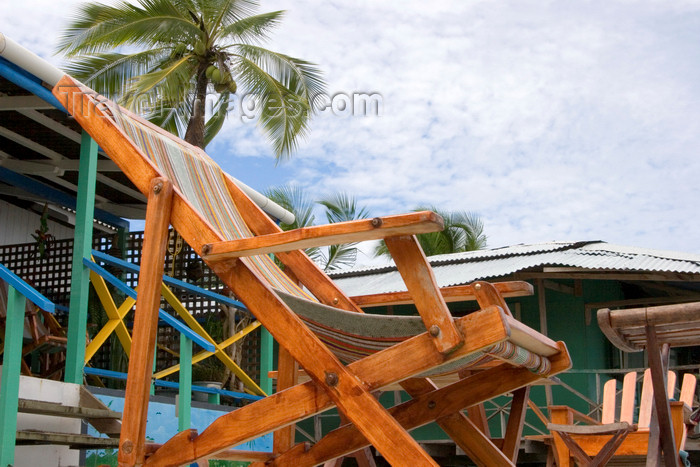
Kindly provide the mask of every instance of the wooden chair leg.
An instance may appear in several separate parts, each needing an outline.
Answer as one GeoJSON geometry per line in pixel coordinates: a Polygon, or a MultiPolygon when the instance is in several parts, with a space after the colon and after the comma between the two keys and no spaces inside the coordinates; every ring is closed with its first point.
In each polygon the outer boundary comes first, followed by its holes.
{"type": "Polygon", "coordinates": [[[158,311],[160,304],[160,286],[162,279],[172,201],[172,184],[165,179],[157,178],[152,181],[148,199],[139,286],[134,317],[133,338],[130,357],[126,392],[118,458],[120,465],[131,466],[143,463],[145,454],[145,432],[148,403],[152,375],[156,333],[158,324],[158,311]]]}
{"type": "MultiPolygon", "coordinates": [[[[571,464],[570,459],[571,454],[567,445],[559,433],[553,432],[553,449],[556,462],[558,467],[570,467],[571,464]]],[[[556,406],[550,408],[550,416],[552,423],[565,425],[573,423],[573,416],[566,406],[556,406]]]]}
{"type": "Polygon", "coordinates": [[[513,392],[509,416],[504,438],[504,442],[502,450],[507,457],[516,465],[519,452],[522,433],[524,425],[525,417],[527,410],[527,402],[529,398],[529,393],[530,387],[526,386],[513,392]]]}
{"type": "Polygon", "coordinates": [[[600,451],[593,459],[591,463],[591,467],[605,466],[610,459],[611,459],[630,431],[625,429],[624,431],[620,431],[614,434],[610,440],[606,443],[600,451]]]}
{"type": "MultiPolygon", "coordinates": [[[[469,457],[480,466],[514,466],[512,462],[502,451],[498,449],[479,427],[459,411],[436,419],[436,422],[469,457]]],[[[438,389],[433,382],[425,378],[412,378],[401,382],[402,386],[413,398],[430,393],[438,389]]]]}
{"type": "Polygon", "coordinates": [[[463,345],[464,338],[456,327],[449,310],[443,298],[433,272],[422,249],[415,236],[410,235],[385,238],[385,242],[420,315],[427,329],[434,338],[433,342],[439,352],[446,354],[463,345]]]}
{"type": "Polygon", "coordinates": [[[587,467],[591,466],[591,462],[592,460],[581,448],[570,436],[568,433],[562,432],[556,432],[560,437],[569,450],[570,454],[574,457],[581,463],[582,467],[587,467]]]}
{"type": "Polygon", "coordinates": [[[355,452],[353,455],[359,467],[376,467],[376,464],[370,448],[367,447],[355,452]]]}

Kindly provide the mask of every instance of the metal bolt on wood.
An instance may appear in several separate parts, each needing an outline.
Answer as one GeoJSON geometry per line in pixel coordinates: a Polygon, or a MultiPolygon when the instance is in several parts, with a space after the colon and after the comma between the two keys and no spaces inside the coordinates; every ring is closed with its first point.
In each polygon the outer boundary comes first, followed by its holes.
{"type": "Polygon", "coordinates": [[[382,226],[383,222],[381,218],[377,217],[376,217],[372,219],[371,223],[373,227],[378,228],[382,226]]]}
{"type": "Polygon", "coordinates": [[[122,444],[122,448],[123,452],[127,453],[127,454],[132,452],[133,450],[134,445],[132,441],[131,440],[127,440],[122,444]]]}
{"type": "Polygon", "coordinates": [[[476,290],[480,290],[481,288],[481,284],[478,284],[478,283],[474,285],[474,289],[476,290]]]}
{"type": "Polygon", "coordinates": [[[433,337],[437,337],[440,335],[441,331],[438,325],[431,325],[429,329],[429,334],[433,337]]]}
{"type": "Polygon", "coordinates": [[[202,248],[202,254],[206,256],[207,255],[211,252],[211,245],[209,244],[204,244],[202,248]]]}
{"type": "Polygon", "coordinates": [[[436,402],[432,400],[430,401],[429,401],[427,405],[428,409],[434,409],[436,406],[436,402]]]}
{"type": "Polygon", "coordinates": [[[163,184],[164,183],[160,182],[153,187],[153,191],[155,194],[159,194],[162,190],[163,186],[163,184]]]}
{"type": "Polygon", "coordinates": [[[333,372],[327,372],[326,375],[325,381],[329,386],[334,387],[338,385],[339,379],[337,374],[333,372]]]}

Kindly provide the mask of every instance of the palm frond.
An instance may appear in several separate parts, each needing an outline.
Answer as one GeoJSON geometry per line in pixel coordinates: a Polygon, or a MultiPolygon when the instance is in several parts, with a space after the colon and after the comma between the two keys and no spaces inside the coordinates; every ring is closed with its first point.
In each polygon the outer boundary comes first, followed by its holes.
{"type": "Polygon", "coordinates": [[[157,46],[164,43],[181,42],[186,38],[191,42],[202,34],[199,28],[176,7],[177,2],[166,0],[141,0],[139,6],[124,2],[112,6],[96,3],[83,4],[63,35],[59,38],[58,51],[70,57],[80,54],[93,54],[111,50],[122,45],[132,45],[146,47],[157,46]]]}
{"type": "Polygon", "coordinates": [[[369,211],[366,207],[358,207],[356,199],[352,196],[344,192],[340,192],[318,201],[319,204],[323,205],[326,209],[326,216],[329,223],[333,223],[349,221],[371,217],[369,211]]]}
{"type": "Polygon", "coordinates": [[[316,101],[315,97],[325,92],[325,83],[321,72],[315,64],[279,53],[257,46],[249,44],[237,44],[236,49],[237,54],[257,64],[260,69],[273,76],[292,92],[312,103],[316,101]]]}
{"type": "Polygon", "coordinates": [[[220,29],[225,25],[229,24],[243,18],[254,15],[259,7],[259,2],[256,0],[190,0],[194,3],[194,8],[201,13],[205,20],[212,25],[212,30],[220,29]]]}
{"type": "Polygon", "coordinates": [[[257,98],[260,112],[258,123],[265,135],[272,145],[278,160],[287,159],[296,148],[299,138],[305,137],[308,130],[308,119],[309,113],[308,102],[288,89],[279,81],[269,74],[256,63],[245,57],[237,56],[235,69],[237,73],[236,81],[257,98]]]}
{"type": "Polygon", "coordinates": [[[280,24],[284,11],[274,11],[253,16],[242,18],[223,27],[215,33],[217,38],[226,38],[242,42],[248,44],[260,42],[268,38],[269,32],[278,25],[280,24]]]}
{"type": "Polygon", "coordinates": [[[338,245],[332,245],[328,247],[327,254],[323,255],[322,256],[320,264],[325,271],[332,271],[342,269],[348,267],[352,267],[356,262],[358,249],[351,244],[340,244],[338,245]]]}
{"type": "Polygon", "coordinates": [[[175,60],[168,60],[156,69],[132,79],[124,95],[123,100],[128,107],[132,106],[137,98],[149,97],[155,93],[152,101],[176,106],[180,102],[184,100],[197,64],[190,56],[187,55],[175,60]]]}

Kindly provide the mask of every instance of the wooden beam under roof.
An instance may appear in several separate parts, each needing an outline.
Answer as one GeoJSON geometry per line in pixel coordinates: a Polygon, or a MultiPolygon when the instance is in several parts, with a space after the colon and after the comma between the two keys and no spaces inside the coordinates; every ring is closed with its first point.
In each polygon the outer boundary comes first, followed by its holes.
{"type": "Polygon", "coordinates": [[[111,203],[96,203],[96,207],[120,217],[128,219],[145,219],[146,206],[137,204],[123,204],[111,203]]]}
{"type": "Polygon", "coordinates": [[[10,140],[44,156],[52,160],[59,160],[63,158],[63,155],[26,137],[4,127],[0,126],[0,135],[10,140]]]}
{"type": "Polygon", "coordinates": [[[134,189],[108,177],[105,175],[98,172],[97,175],[97,181],[114,189],[120,192],[130,196],[135,199],[143,202],[147,202],[146,198],[141,192],[134,189]]]}
{"type": "Polygon", "coordinates": [[[59,134],[71,140],[76,143],[80,144],[81,140],[81,134],[42,113],[34,109],[22,109],[17,111],[26,117],[59,134]]]}
{"type": "MultiPolygon", "coordinates": [[[[41,160],[19,160],[0,150],[0,166],[7,168],[16,172],[34,175],[45,173],[60,173],[51,169],[59,169],[61,173],[68,171],[78,172],[79,168],[79,160],[65,159],[53,161],[41,160]]],[[[99,172],[119,172],[118,167],[110,160],[99,160],[97,166],[99,172]]]]}
{"type": "Polygon", "coordinates": [[[29,109],[54,109],[55,107],[44,100],[35,95],[17,96],[8,96],[4,95],[0,97],[0,111],[13,111],[29,109]]]}

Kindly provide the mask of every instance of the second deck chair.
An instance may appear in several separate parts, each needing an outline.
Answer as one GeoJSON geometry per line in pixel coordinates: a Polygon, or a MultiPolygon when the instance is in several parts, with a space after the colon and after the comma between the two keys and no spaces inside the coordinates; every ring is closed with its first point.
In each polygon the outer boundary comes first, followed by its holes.
{"type": "MultiPolygon", "coordinates": [[[[372,444],[392,465],[438,465],[406,431],[436,420],[441,427],[482,465],[511,465],[519,440],[510,443],[510,453],[500,451],[467,420],[460,410],[568,369],[571,363],[565,344],[551,340],[513,319],[500,293],[513,286],[484,283],[461,287],[457,292],[477,299],[482,310],[458,319],[452,318],[414,234],[442,229],[442,219],[428,211],[282,232],[203,151],[190,145],[117,106],[65,75],[52,92],[148,200],[143,250],[119,455],[120,465],[182,465],[198,459],[220,455],[235,456],[228,448],[278,429],[283,435],[289,425],[335,406],[350,422],[310,447],[304,444],[294,446],[288,433],[275,442],[275,456],[266,459],[269,465],[316,465],[372,444]],[[222,416],[200,434],[192,430],[181,432],[162,446],[146,446],[145,425],[164,253],[170,223],[268,330],[287,353],[310,375],[311,381],[296,385],[291,377],[278,393],[222,416]],[[398,318],[365,314],[299,248],[384,238],[421,317],[398,318]],[[388,410],[381,406],[371,392],[400,380],[414,399],[388,410]],[[427,376],[491,361],[491,367],[443,388],[436,387],[427,376]],[[269,257],[273,252],[304,287],[289,278],[269,257]]],[[[280,362],[280,383],[284,372],[280,362]]]]}
{"type": "MultiPolygon", "coordinates": [[[[634,423],[637,376],[636,372],[627,373],[624,378],[618,419],[616,379],[608,380],[604,386],[601,422],[599,423],[569,407],[563,406],[550,407],[552,423],[547,426],[555,436],[554,443],[557,463],[558,467],[569,467],[571,455],[583,466],[604,466],[614,457],[630,459],[639,458],[647,455],[652,412],[653,388],[651,382],[650,369],[644,372],[637,423],[634,423]],[[585,423],[573,425],[574,420],[585,423]]],[[[678,400],[672,401],[670,406],[677,451],[683,450],[687,433],[686,422],[692,406],[696,384],[696,376],[687,372],[683,378],[678,400]]],[[[676,386],[676,373],[668,371],[668,398],[673,400],[676,386]]]]}

